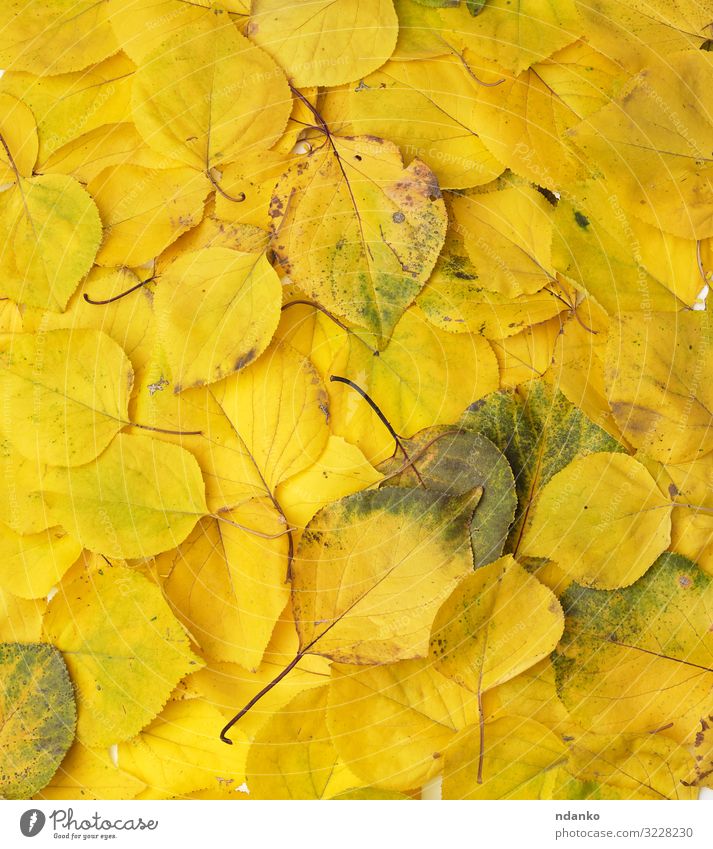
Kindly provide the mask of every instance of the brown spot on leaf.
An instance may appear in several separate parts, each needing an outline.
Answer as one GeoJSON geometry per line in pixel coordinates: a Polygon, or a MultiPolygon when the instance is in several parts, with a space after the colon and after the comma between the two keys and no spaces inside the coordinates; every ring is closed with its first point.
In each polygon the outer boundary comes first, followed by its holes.
{"type": "Polygon", "coordinates": [[[255,348],[253,348],[245,354],[241,355],[235,362],[234,370],[238,371],[245,367],[255,359],[257,352],[255,348]]]}

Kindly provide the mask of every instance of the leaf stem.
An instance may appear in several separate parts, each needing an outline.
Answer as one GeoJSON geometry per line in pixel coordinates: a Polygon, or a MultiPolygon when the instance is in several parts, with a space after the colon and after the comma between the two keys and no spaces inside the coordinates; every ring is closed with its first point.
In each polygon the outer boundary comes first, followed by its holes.
{"type": "Polygon", "coordinates": [[[252,535],[268,540],[272,540],[277,539],[296,530],[294,527],[288,527],[276,533],[272,534],[264,533],[226,518],[217,513],[208,514],[213,518],[252,535]]]}
{"type": "Polygon", "coordinates": [[[574,300],[568,300],[545,285],[544,290],[548,292],[569,309],[571,316],[575,317],[578,322],[583,329],[593,335],[598,335],[598,332],[587,326],[578,315],[578,307],[574,300]]]}
{"type": "MultiPolygon", "coordinates": [[[[318,302],[307,299],[298,299],[285,304],[280,308],[283,312],[292,306],[299,305],[309,306],[319,311],[327,317],[341,329],[347,333],[356,336],[357,334],[336,316],[320,304],[318,302]]],[[[379,352],[360,337],[356,337],[371,351],[374,356],[379,356],[379,352]]]]}
{"type": "Polygon", "coordinates": [[[670,504],[674,507],[680,507],[708,514],[713,514],[713,508],[702,506],[704,505],[696,505],[694,504],[671,501],[670,504]]]}
{"type": "Polygon", "coordinates": [[[246,197],[245,193],[241,191],[237,197],[232,196],[222,189],[211,173],[210,169],[207,169],[205,174],[215,190],[222,196],[229,201],[236,203],[241,203],[245,201],[246,197]]]}
{"type": "Polygon", "coordinates": [[[410,459],[406,461],[397,469],[385,476],[376,483],[380,485],[393,478],[397,477],[414,464],[416,461],[421,459],[428,450],[439,440],[447,436],[453,436],[468,432],[463,429],[448,430],[435,436],[419,449],[417,453],[410,459]]]}
{"type": "Polygon", "coordinates": [[[299,90],[290,83],[290,89],[293,95],[297,97],[307,108],[315,118],[318,123],[317,129],[323,132],[326,136],[331,138],[331,133],[328,126],[320,113],[299,90]]]}
{"type": "Polygon", "coordinates": [[[614,634],[608,638],[611,643],[660,658],[668,660],[708,672],[713,672],[713,668],[682,659],[671,656],[663,653],[657,652],[637,646],[623,642],[617,639],[614,634]]]}
{"type": "Polygon", "coordinates": [[[349,386],[361,396],[369,405],[387,429],[413,470],[421,485],[426,489],[425,484],[404,446],[401,439],[379,407],[365,391],[350,379],[336,375],[330,375],[329,382],[338,382],[349,386]]]}
{"type": "Polygon", "coordinates": [[[2,134],[0,134],[0,142],[8,158],[9,163],[16,176],[18,184],[20,183],[21,176],[8,146],[2,134]]]}
{"type": "Polygon", "coordinates": [[[202,436],[203,434],[202,430],[194,431],[185,431],[169,429],[146,425],[134,422],[126,422],[127,427],[128,426],[139,428],[145,430],[169,435],[184,436],[202,436]]]}
{"type": "Polygon", "coordinates": [[[99,300],[91,298],[88,294],[84,293],[83,297],[86,302],[92,305],[106,305],[117,301],[121,299],[148,284],[152,282],[156,279],[156,274],[146,280],[140,281],[133,286],[119,294],[106,299],[99,300]]]}
{"type": "Polygon", "coordinates": [[[307,652],[306,649],[297,653],[291,662],[285,667],[267,684],[224,726],[220,733],[220,740],[228,745],[232,745],[233,741],[226,736],[228,732],[246,713],[281,681],[301,660],[307,652]]]}
{"type": "Polygon", "coordinates": [[[479,85],[485,87],[496,87],[505,82],[506,78],[502,78],[496,81],[489,83],[482,80],[475,74],[469,65],[461,51],[459,51],[448,42],[441,37],[441,39],[451,52],[455,56],[459,59],[469,76],[479,85]]]}

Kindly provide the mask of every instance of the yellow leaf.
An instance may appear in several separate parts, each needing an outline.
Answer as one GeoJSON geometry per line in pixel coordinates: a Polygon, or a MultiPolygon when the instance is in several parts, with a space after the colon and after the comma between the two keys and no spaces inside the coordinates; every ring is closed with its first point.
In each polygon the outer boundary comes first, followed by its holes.
{"type": "Polygon", "coordinates": [[[511,556],[507,555],[462,580],[437,612],[432,625],[430,652],[436,669],[448,678],[478,694],[509,680],[549,655],[560,639],[564,626],[564,619],[560,605],[553,593],[523,569],[511,556]]]}
{"type": "Polygon", "coordinates": [[[175,392],[219,380],[243,368],[262,354],[272,338],[280,317],[281,289],[278,277],[263,254],[242,253],[221,247],[209,247],[199,251],[183,253],[162,273],[154,301],[159,336],[169,364],[175,392]]]}
{"type": "Polygon", "coordinates": [[[323,306],[377,335],[382,348],[400,317],[419,292],[433,268],[445,238],[447,215],[434,173],[416,158],[405,169],[398,148],[392,142],[368,137],[343,138],[331,136],[288,169],[278,183],[271,204],[274,232],[273,247],[276,255],[296,284],[323,306]]]}
{"type": "Polygon", "coordinates": [[[615,418],[625,437],[637,448],[659,461],[669,463],[693,461],[713,450],[713,383],[707,378],[713,365],[713,331],[708,313],[687,311],[675,313],[650,313],[644,321],[639,314],[623,314],[611,328],[606,358],[606,379],[608,400],[615,418]]]}
{"type": "Polygon", "coordinates": [[[42,479],[47,468],[35,458],[28,459],[21,455],[7,437],[4,431],[0,430],[0,467],[3,477],[4,485],[0,487],[0,508],[4,523],[20,534],[34,534],[49,528],[52,522],[40,493],[42,479]]]}
{"type": "Polygon", "coordinates": [[[713,577],[713,501],[710,483],[712,471],[711,457],[707,455],[697,461],[665,466],[665,472],[670,480],[669,489],[674,505],[672,516],[672,533],[671,550],[683,555],[695,562],[703,570],[713,577]]]}
{"type": "Polygon", "coordinates": [[[546,60],[536,64],[536,71],[542,81],[554,91],[559,99],[579,118],[584,118],[596,111],[610,100],[611,96],[619,91],[625,82],[620,65],[613,61],[609,49],[602,52],[593,48],[589,41],[590,31],[587,31],[587,40],[579,40],[563,48],[546,60]]]}
{"type": "MultiPolygon", "coordinates": [[[[251,225],[266,229],[271,221],[269,210],[276,183],[294,159],[272,149],[241,153],[237,161],[229,163],[222,169],[221,188],[224,193],[216,192],[216,212],[223,220],[251,225]]],[[[295,103],[301,105],[298,99],[295,103]]]]}
{"type": "Polygon", "coordinates": [[[684,799],[691,800],[697,798],[697,789],[684,786],[683,780],[690,772],[693,765],[690,753],[667,737],[655,734],[637,736],[625,734],[609,737],[589,733],[576,736],[570,746],[571,754],[568,769],[578,780],[599,785],[599,794],[594,798],[633,799],[684,799]]]}
{"type": "Polygon", "coordinates": [[[16,304],[6,299],[0,303],[0,333],[17,333],[22,332],[23,326],[24,310],[21,311],[20,307],[16,304]]]}
{"type": "Polygon", "coordinates": [[[488,0],[480,15],[473,16],[464,4],[459,4],[458,9],[446,9],[440,13],[443,24],[443,36],[458,46],[464,47],[509,71],[517,74],[578,38],[584,30],[576,8],[575,0],[555,0],[543,3],[538,0],[519,0],[514,4],[509,0],[488,0]]]}
{"type": "Polygon", "coordinates": [[[413,793],[410,795],[403,794],[397,791],[390,791],[379,788],[371,787],[360,787],[351,789],[338,794],[330,798],[337,800],[354,800],[383,801],[387,800],[400,801],[411,801],[414,797],[413,793]]]}
{"type": "Polygon", "coordinates": [[[628,586],[642,576],[669,544],[672,503],[661,494],[649,472],[635,459],[626,455],[602,452],[575,460],[551,479],[542,490],[526,525],[519,551],[524,556],[545,557],[555,561],[571,578],[584,585],[602,589],[614,589],[628,586]]]}
{"type": "Polygon", "coordinates": [[[364,0],[356,5],[348,0],[317,0],[290,2],[283,0],[253,0],[252,15],[247,32],[254,41],[270,53],[285,69],[292,82],[298,86],[317,86],[336,85],[357,80],[380,67],[389,58],[395,47],[398,33],[398,20],[391,0],[364,0]]]}
{"type": "Polygon", "coordinates": [[[177,443],[189,449],[199,462],[205,478],[208,503],[212,512],[233,508],[254,497],[274,496],[275,486],[318,460],[329,436],[327,397],[318,375],[310,361],[285,344],[271,348],[257,361],[239,373],[208,388],[186,390],[179,395],[167,391],[169,383],[164,376],[169,370],[158,363],[148,371],[141,387],[135,410],[136,417],[155,426],[185,432],[201,431],[198,436],[161,434],[160,439],[177,443]]]}
{"type": "MultiPolygon", "coordinates": [[[[656,233],[641,233],[639,226],[635,229],[621,206],[618,195],[612,194],[610,185],[601,180],[573,187],[576,197],[559,202],[554,217],[552,254],[555,267],[588,293],[611,315],[625,311],[678,311],[685,306],[675,295],[677,285],[674,281],[680,270],[667,268],[668,262],[655,247],[656,233]]],[[[690,243],[690,261],[695,261],[695,247],[690,243]]]]}
{"type": "Polygon", "coordinates": [[[250,254],[262,254],[268,246],[269,235],[267,230],[252,224],[239,221],[225,220],[217,217],[212,207],[217,205],[209,200],[206,206],[206,214],[198,225],[184,234],[158,257],[155,265],[158,276],[172,262],[185,253],[218,247],[250,254]]]}
{"type": "Polygon", "coordinates": [[[0,587],[0,641],[15,643],[30,643],[37,642],[41,639],[42,625],[42,618],[46,605],[46,601],[21,599],[0,587]]]}
{"type": "Polygon", "coordinates": [[[555,279],[549,250],[552,239],[552,207],[539,192],[526,186],[513,186],[489,192],[483,191],[452,199],[452,212],[456,226],[462,234],[464,246],[483,286],[488,290],[513,298],[523,294],[534,294],[555,279]]]}
{"type": "Polygon", "coordinates": [[[460,732],[446,749],[444,762],[443,799],[551,799],[558,767],[567,761],[567,750],[558,736],[541,724],[529,718],[517,717],[504,717],[495,721],[486,723],[482,729],[473,726],[460,732]]]}
{"type": "Polygon", "coordinates": [[[485,62],[466,49],[463,57],[474,76],[486,84],[472,88],[474,118],[478,125],[480,138],[495,158],[517,174],[538,185],[559,191],[575,180],[583,177],[581,159],[565,132],[578,121],[579,117],[570,107],[546,82],[539,63],[517,75],[502,72],[501,68],[485,62]]]}
{"type": "Polygon", "coordinates": [[[161,595],[160,590],[147,579],[124,567],[105,566],[86,573],[61,589],[50,604],[44,622],[44,632],[47,639],[63,653],[78,696],[77,738],[86,746],[107,746],[129,738],[150,722],[166,701],[178,680],[197,667],[198,661],[190,650],[188,638],[161,595]]]}
{"type": "Polygon", "coordinates": [[[297,695],[281,712],[274,715],[262,727],[248,753],[247,764],[247,782],[251,797],[259,799],[323,799],[332,797],[362,784],[341,760],[330,738],[326,723],[327,685],[297,695]]]}
{"type": "Polygon", "coordinates": [[[16,182],[18,175],[25,177],[31,176],[37,159],[38,149],[37,129],[34,116],[26,104],[14,97],[0,93],[0,183],[16,182]]]}
{"type": "Polygon", "coordinates": [[[529,381],[514,392],[502,391],[493,393],[467,410],[461,421],[463,428],[486,437],[502,451],[511,467],[518,495],[518,515],[510,535],[510,544],[514,552],[518,552],[524,525],[534,501],[545,484],[558,472],[562,471],[571,461],[595,452],[624,450],[617,442],[592,422],[560,393],[544,381],[529,381]]]}
{"type": "Polygon", "coordinates": [[[323,452],[313,465],[294,475],[276,488],[276,496],[290,524],[303,529],[315,513],[329,502],[368,488],[379,482],[383,476],[366,459],[360,450],[339,437],[330,435],[323,452]]]}
{"type": "Polygon", "coordinates": [[[622,66],[634,73],[645,67],[656,63],[680,50],[691,48],[700,48],[709,36],[706,30],[710,21],[710,15],[705,5],[696,0],[575,0],[588,40],[622,66]]]}
{"type": "MultiPolygon", "coordinates": [[[[349,378],[376,401],[399,436],[409,437],[429,425],[455,423],[467,406],[498,387],[497,361],[492,349],[483,337],[473,334],[452,334],[437,329],[425,320],[419,309],[411,308],[400,320],[388,345],[378,356],[374,356],[374,338],[366,334],[338,332],[334,357],[328,365],[330,374],[349,378]]],[[[394,440],[369,405],[349,386],[332,381],[329,385],[331,422],[333,432],[358,446],[370,462],[377,462],[394,453],[394,440]]]]}
{"type": "Polygon", "coordinates": [[[284,130],[292,108],[291,94],[281,69],[269,56],[243,36],[228,16],[211,16],[215,26],[207,28],[203,25],[183,27],[139,66],[133,86],[133,117],[138,130],[147,143],[161,152],[205,173],[235,159],[242,153],[266,150],[277,140],[284,130]]]}
{"type": "Polygon", "coordinates": [[[72,742],[76,723],[76,710],[73,690],[62,655],[51,646],[40,643],[31,644],[1,643],[0,648],[0,759],[3,766],[0,775],[0,795],[5,799],[27,799],[48,783],[72,742]]]}
{"type": "Polygon", "coordinates": [[[483,486],[483,493],[470,524],[470,532],[475,570],[490,563],[502,554],[516,507],[515,483],[509,464],[503,455],[489,439],[479,433],[472,433],[446,426],[423,429],[409,440],[401,440],[402,449],[391,458],[380,464],[379,469],[387,475],[382,486],[402,486],[421,487],[450,496],[464,495],[476,486],[483,486]]]}
{"type": "Polygon", "coordinates": [[[448,52],[440,32],[442,21],[437,8],[422,4],[419,0],[394,0],[394,6],[398,17],[399,27],[397,45],[391,57],[395,60],[407,60],[422,59],[442,56],[448,52]]]}
{"type": "Polygon", "coordinates": [[[457,499],[423,490],[395,487],[352,495],[322,509],[309,524],[302,537],[293,566],[293,604],[300,640],[300,651],[317,653],[346,663],[382,663],[426,656],[433,614],[462,577],[471,571],[473,564],[469,533],[470,517],[482,491],[480,487],[457,499]]]}
{"type": "Polygon", "coordinates": [[[128,401],[133,379],[132,367],[122,349],[107,335],[97,330],[60,330],[34,334],[19,334],[6,337],[0,345],[0,400],[10,441],[24,457],[53,465],[78,466],[95,459],[128,421],[128,401]]]}
{"type": "MultiPolygon", "coordinates": [[[[64,312],[57,313],[28,309],[24,309],[24,329],[37,334],[66,329],[71,351],[75,337],[81,337],[81,331],[100,332],[110,337],[121,347],[131,363],[135,375],[140,375],[145,369],[151,356],[155,342],[155,329],[152,307],[152,297],[146,286],[129,297],[121,297],[108,303],[95,304],[88,301],[108,301],[139,285],[141,281],[134,272],[126,268],[114,268],[106,269],[95,266],[70,299],[64,312]]],[[[91,366],[100,371],[100,363],[92,362],[91,366]]],[[[118,395],[124,395],[123,387],[118,387],[118,395]]],[[[130,390],[136,390],[136,380],[130,390]]],[[[109,347],[103,342],[108,354],[109,347]]]]}
{"type": "Polygon", "coordinates": [[[246,454],[262,480],[264,489],[272,493],[278,484],[311,465],[319,459],[329,437],[327,396],[320,378],[311,362],[286,345],[275,345],[253,364],[214,387],[215,396],[243,444],[246,454]]]}
{"type": "MultiPolygon", "coordinates": [[[[188,679],[202,698],[219,709],[226,719],[233,715],[237,705],[247,704],[293,660],[299,648],[294,620],[288,608],[276,624],[260,665],[253,673],[236,664],[211,661],[188,679]]],[[[313,655],[305,655],[278,686],[271,688],[248,713],[240,719],[239,730],[252,740],[268,719],[283,708],[291,699],[301,692],[321,686],[329,681],[329,662],[324,658],[313,655]]]]}
{"type": "Polygon", "coordinates": [[[88,189],[98,207],[104,226],[104,240],[95,261],[101,266],[138,266],[153,259],[182,234],[200,222],[204,210],[203,203],[210,190],[210,184],[204,176],[186,168],[155,169],[134,165],[119,165],[102,170],[89,184],[88,189]]]}
{"type": "Polygon", "coordinates": [[[549,657],[483,694],[482,702],[484,719],[488,721],[514,715],[525,717],[535,720],[556,732],[571,728],[572,723],[568,713],[557,696],[554,668],[549,657]]]}
{"type": "Polygon", "coordinates": [[[186,538],[200,517],[207,512],[203,481],[197,462],[189,452],[179,447],[143,436],[119,434],[96,460],[83,466],[67,469],[57,468],[49,469],[43,481],[43,496],[52,516],[88,549],[113,558],[146,557],[177,546],[186,538]]]}
{"type": "Polygon", "coordinates": [[[496,178],[504,168],[490,153],[478,137],[478,126],[473,117],[470,88],[474,85],[461,61],[454,56],[437,61],[390,62],[377,72],[366,77],[358,87],[348,86],[327,94],[321,113],[329,126],[339,126],[340,135],[371,135],[385,138],[399,145],[406,162],[417,157],[434,172],[441,188],[465,188],[484,184],[496,178]]]}
{"type": "Polygon", "coordinates": [[[88,747],[76,740],[59,767],[52,780],[35,798],[46,800],[75,800],[79,799],[112,800],[134,799],[146,787],[141,781],[123,770],[117,768],[112,762],[108,750],[88,747]]]}
{"type": "Polygon", "coordinates": [[[106,16],[105,4],[90,0],[5,0],[0,11],[0,66],[29,71],[40,74],[56,74],[83,68],[115,53],[118,49],[106,16]]]}
{"type": "Polygon", "coordinates": [[[80,281],[91,269],[101,238],[101,223],[96,205],[90,196],[77,181],[70,177],[55,174],[19,179],[17,185],[0,196],[0,259],[5,291],[13,300],[27,305],[61,312],[80,281]]]}
{"type": "Polygon", "coordinates": [[[499,339],[492,339],[490,343],[498,364],[500,375],[500,385],[503,389],[514,388],[546,374],[551,365],[554,348],[562,329],[563,317],[561,314],[551,319],[531,326],[514,335],[499,339]]]}
{"type": "Polygon", "coordinates": [[[710,731],[713,720],[713,716],[709,715],[700,719],[700,727],[695,736],[693,744],[693,749],[695,760],[695,772],[689,778],[691,784],[695,784],[699,786],[705,786],[709,783],[711,774],[713,774],[713,752],[711,749],[711,736],[710,731]]]}
{"type": "Polygon", "coordinates": [[[606,735],[657,733],[683,743],[690,741],[698,728],[700,717],[712,712],[713,672],[711,664],[713,633],[710,629],[713,594],[711,579],[680,555],[665,553],[649,571],[631,587],[608,593],[571,586],[562,599],[566,617],[566,631],[555,656],[558,693],[575,720],[584,727],[606,735]]]}
{"type": "Polygon", "coordinates": [[[22,100],[31,110],[36,120],[39,137],[38,167],[43,168],[57,151],[88,133],[102,126],[130,120],[130,92],[135,65],[120,52],[105,61],[81,71],[48,76],[45,69],[37,72],[40,76],[22,72],[8,71],[0,81],[0,90],[22,100]]]}
{"type": "Polygon", "coordinates": [[[565,323],[555,345],[551,369],[548,376],[560,391],[593,422],[605,430],[621,444],[624,440],[611,412],[606,396],[604,363],[609,325],[608,315],[594,300],[588,298],[576,306],[576,318],[565,323]],[[582,375],[586,375],[586,381],[582,381],[582,375]]]}
{"type": "Polygon", "coordinates": [[[328,699],[327,724],[337,751],[348,766],[366,782],[380,788],[404,790],[420,786],[438,774],[442,767],[442,752],[457,731],[477,721],[477,704],[475,696],[438,674],[429,660],[413,660],[370,667],[333,664],[328,699]]]}
{"type": "Polygon", "coordinates": [[[138,64],[143,64],[166,40],[178,38],[186,27],[195,27],[202,25],[206,31],[211,31],[215,25],[213,17],[221,12],[215,7],[228,8],[231,0],[225,0],[216,4],[213,0],[193,0],[189,3],[178,0],[107,0],[107,11],[115,36],[122,50],[138,64]]]}
{"type": "MultiPolygon", "coordinates": [[[[505,288],[509,290],[511,284],[518,286],[515,270],[500,265],[493,254],[487,255],[487,242],[469,230],[467,235],[473,252],[482,260],[480,269],[474,265],[464,243],[465,232],[457,222],[453,220],[448,232],[445,246],[428,282],[417,298],[417,304],[429,321],[441,330],[454,333],[479,333],[489,339],[501,339],[514,335],[551,318],[563,311],[563,305],[553,293],[559,289],[540,268],[536,271],[550,283],[534,294],[514,297],[493,290],[496,278],[505,278],[505,288]]],[[[458,202],[466,206],[471,202],[463,196],[458,202]]],[[[510,250],[518,250],[513,242],[510,250]]]]}
{"type": "MultiPolygon", "coordinates": [[[[643,264],[650,273],[662,282],[685,306],[692,307],[697,300],[701,287],[701,273],[698,263],[696,240],[682,238],[666,232],[632,215],[629,219],[636,244],[640,247],[643,264]]],[[[705,252],[701,244],[701,252],[703,256],[705,252]]]]}
{"type": "MultiPolygon", "coordinates": [[[[190,451],[198,462],[205,482],[207,504],[211,513],[233,508],[252,498],[267,495],[267,488],[244,443],[219,404],[210,388],[189,389],[177,395],[169,391],[170,383],[163,375],[169,372],[167,367],[153,361],[145,373],[133,407],[134,417],[169,432],[155,434],[155,438],[178,445],[190,451]]],[[[275,395],[271,397],[274,404],[279,400],[275,395]]]]}
{"type": "Polygon", "coordinates": [[[159,153],[145,143],[133,124],[125,122],[105,124],[92,129],[61,146],[47,158],[43,166],[43,172],[67,174],[86,184],[92,181],[103,169],[111,166],[132,164],[149,168],[165,168],[176,167],[179,163],[159,153]]]}
{"type": "Polygon", "coordinates": [[[713,65],[707,53],[699,50],[686,50],[670,55],[640,73],[618,100],[602,108],[573,131],[573,140],[604,174],[626,209],[656,227],[687,239],[701,239],[713,236],[713,158],[711,154],[713,124],[705,106],[713,80],[713,65]]]}
{"type": "Polygon", "coordinates": [[[190,699],[183,701],[170,701],[156,719],[136,736],[118,746],[118,762],[121,769],[134,776],[147,787],[143,798],[165,798],[206,788],[217,789],[238,787],[244,782],[247,744],[237,739],[231,748],[221,742],[215,730],[222,724],[222,718],[218,711],[203,701],[190,699]]]}
{"type": "Polygon", "coordinates": [[[58,527],[48,529],[39,533],[25,536],[19,535],[5,525],[0,524],[0,580],[5,588],[19,597],[29,599],[43,598],[77,559],[82,551],[81,545],[58,527]]]}
{"type": "Polygon", "coordinates": [[[163,585],[166,597],[175,612],[207,657],[219,661],[235,662],[250,670],[258,667],[277,620],[289,599],[289,587],[285,584],[288,568],[288,541],[284,522],[271,503],[264,499],[249,501],[237,509],[220,515],[229,521],[203,520],[181,546],[161,559],[169,564],[170,571],[163,585]],[[227,522],[239,523],[240,528],[227,522]]]}

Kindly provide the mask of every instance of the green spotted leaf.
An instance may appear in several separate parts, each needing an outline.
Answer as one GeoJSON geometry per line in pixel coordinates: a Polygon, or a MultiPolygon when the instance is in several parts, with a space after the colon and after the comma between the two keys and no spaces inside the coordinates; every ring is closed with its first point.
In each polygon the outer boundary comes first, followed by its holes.
{"type": "Polygon", "coordinates": [[[0,796],[9,799],[28,799],[48,784],[73,741],[76,723],[76,711],[74,691],[65,663],[59,651],[47,644],[2,643],[0,647],[0,796]]]}
{"type": "Polygon", "coordinates": [[[513,391],[498,391],[473,404],[462,418],[461,425],[468,430],[485,435],[505,455],[514,473],[518,502],[516,517],[506,549],[516,553],[528,520],[531,506],[542,488],[554,475],[575,459],[599,452],[618,452],[626,450],[616,440],[595,424],[578,408],[569,402],[562,393],[542,381],[533,381],[513,391]]]}
{"type": "Polygon", "coordinates": [[[517,502],[513,475],[507,460],[489,439],[483,435],[446,427],[433,427],[421,431],[411,439],[401,440],[413,464],[404,468],[404,457],[398,452],[379,467],[385,475],[394,475],[385,481],[384,486],[424,486],[430,490],[459,497],[476,486],[483,486],[483,493],[471,522],[471,538],[475,567],[483,566],[498,558],[503,550],[514,515],[517,502]]]}

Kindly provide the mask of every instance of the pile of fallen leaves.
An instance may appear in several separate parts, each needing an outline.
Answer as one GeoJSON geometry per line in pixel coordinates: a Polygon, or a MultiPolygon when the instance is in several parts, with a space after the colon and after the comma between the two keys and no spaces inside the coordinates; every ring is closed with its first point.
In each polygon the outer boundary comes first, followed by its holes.
{"type": "Polygon", "coordinates": [[[713,6],[695,0],[191,0],[3,0],[0,15],[0,242],[0,795],[10,798],[417,798],[440,777],[446,798],[692,798],[713,773],[713,334],[709,311],[692,309],[709,276],[713,230],[713,6]]]}

